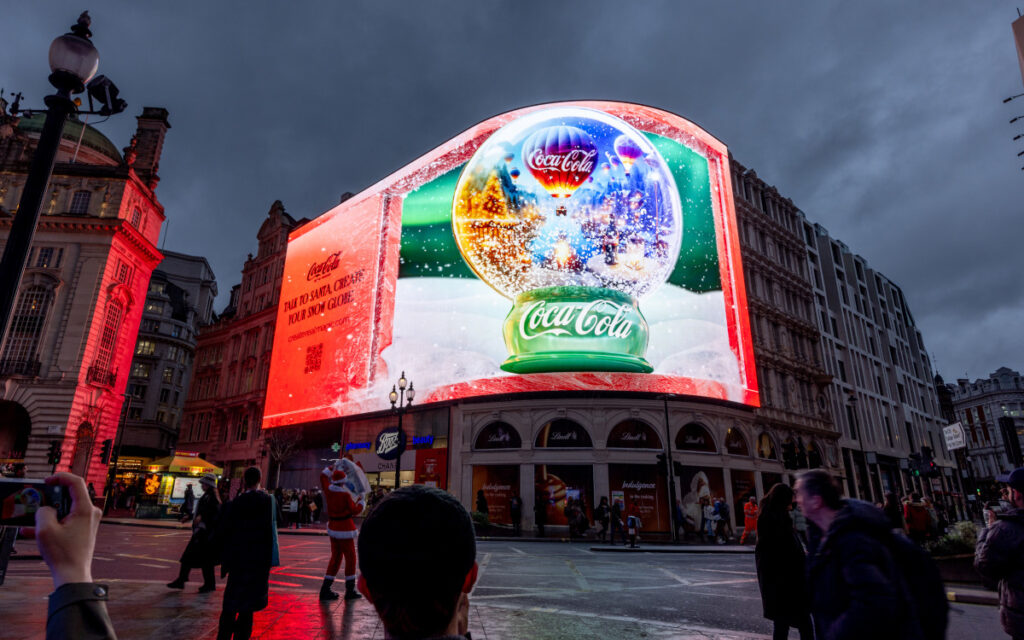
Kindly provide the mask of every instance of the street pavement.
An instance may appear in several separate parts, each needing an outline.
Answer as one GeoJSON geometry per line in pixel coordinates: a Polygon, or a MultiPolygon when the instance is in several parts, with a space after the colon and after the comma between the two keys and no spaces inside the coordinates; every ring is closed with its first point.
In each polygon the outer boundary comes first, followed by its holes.
{"type": "MultiPolygon", "coordinates": [[[[582,638],[726,639],[771,638],[771,624],[763,619],[752,554],[729,553],[655,553],[650,550],[628,553],[610,553],[588,543],[522,541],[479,541],[480,579],[471,597],[470,628],[474,639],[511,639],[568,640],[582,638]]],[[[94,579],[110,584],[110,613],[120,638],[214,638],[222,593],[197,594],[200,577],[197,569],[183,593],[163,586],[177,575],[177,561],[190,533],[185,530],[102,525],[93,568],[94,579]]],[[[254,638],[382,639],[384,635],[372,607],[365,601],[320,603],[316,595],[329,553],[327,540],[321,535],[281,535],[282,565],[271,574],[271,607],[255,616],[254,638]]],[[[12,561],[6,584],[0,587],[0,638],[15,640],[45,637],[46,595],[52,590],[49,574],[30,541],[18,541],[19,558],[12,561]]],[[[952,603],[949,639],[983,638],[1003,638],[996,607],[952,603]]]]}

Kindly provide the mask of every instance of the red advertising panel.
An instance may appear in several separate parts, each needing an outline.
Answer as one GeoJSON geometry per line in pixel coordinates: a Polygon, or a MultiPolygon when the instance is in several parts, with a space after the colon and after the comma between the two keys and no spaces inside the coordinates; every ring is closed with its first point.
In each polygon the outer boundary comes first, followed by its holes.
{"type": "Polygon", "coordinates": [[[290,234],[263,426],[274,427],[388,409],[387,393],[402,370],[415,381],[419,404],[498,394],[600,389],[700,396],[757,406],[759,401],[730,179],[728,150],[721,142],[686,119],[653,108],[619,102],[566,102],[521,109],[490,118],[290,234]]]}
{"type": "Polygon", "coordinates": [[[435,449],[419,449],[415,451],[415,476],[414,483],[443,489],[447,489],[447,448],[437,448],[435,449]]]}

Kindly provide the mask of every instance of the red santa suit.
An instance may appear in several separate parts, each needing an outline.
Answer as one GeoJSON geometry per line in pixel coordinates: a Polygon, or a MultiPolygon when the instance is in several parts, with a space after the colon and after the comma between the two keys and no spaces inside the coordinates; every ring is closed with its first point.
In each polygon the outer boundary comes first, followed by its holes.
{"type": "Polygon", "coordinates": [[[337,461],[331,466],[324,469],[320,477],[326,511],[328,516],[327,532],[331,542],[331,554],[320,595],[321,599],[335,599],[339,595],[330,589],[344,561],[346,588],[345,599],[354,599],[360,597],[355,588],[356,570],[355,539],[358,534],[353,518],[362,513],[364,506],[364,497],[368,484],[362,470],[350,460],[344,459],[337,461]]]}

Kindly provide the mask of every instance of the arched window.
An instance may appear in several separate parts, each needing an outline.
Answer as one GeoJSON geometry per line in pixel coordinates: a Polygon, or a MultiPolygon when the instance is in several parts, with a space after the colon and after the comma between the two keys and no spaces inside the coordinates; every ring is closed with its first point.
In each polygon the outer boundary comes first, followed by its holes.
{"type": "Polygon", "coordinates": [[[682,428],[677,434],[675,441],[676,449],[681,450],[716,453],[717,449],[715,443],[711,435],[705,427],[697,423],[689,423],[682,428]]]}
{"type": "Polygon", "coordinates": [[[758,435],[756,448],[758,457],[763,459],[778,460],[776,449],[774,442],[770,435],[765,432],[763,432],[758,435]]]}
{"type": "Polygon", "coordinates": [[[82,190],[74,192],[70,207],[70,214],[83,215],[88,213],[89,206],[91,195],[90,191],[82,190]]]}
{"type": "Polygon", "coordinates": [[[613,448],[656,449],[660,451],[663,447],[661,441],[654,429],[645,423],[637,420],[626,420],[615,426],[608,437],[607,446],[613,448]]]}
{"type": "Polygon", "coordinates": [[[592,441],[587,431],[580,425],[572,420],[564,419],[556,419],[544,425],[538,434],[535,446],[539,448],[589,448],[593,446],[592,441]]]}
{"type": "Polygon", "coordinates": [[[109,372],[117,342],[118,332],[123,313],[123,304],[117,299],[108,301],[99,347],[95,361],[95,367],[104,374],[109,372]]]}
{"type": "Polygon", "coordinates": [[[823,458],[820,446],[817,442],[812,440],[813,441],[808,442],[807,449],[807,458],[808,468],[813,469],[819,468],[823,466],[823,458]]]}
{"type": "Polygon", "coordinates": [[[522,447],[521,437],[516,429],[507,423],[498,421],[491,423],[483,428],[479,433],[475,441],[474,448],[479,450],[496,449],[518,449],[522,447]]]}
{"type": "Polygon", "coordinates": [[[739,428],[733,427],[727,431],[725,439],[725,448],[727,453],[732,455],[749,456],[749,448],[745,439],[739,428]]]}
{"type": "Polygon", "coordinates": [[[37,360],[37,353],[48,310],[53,300],[53,291],[46,287],[37,285],[28,287],[22,291],[15,309],[9,331],[0,369],[12,373],[29,374],[34,372],[29,371],[37,360]]]}

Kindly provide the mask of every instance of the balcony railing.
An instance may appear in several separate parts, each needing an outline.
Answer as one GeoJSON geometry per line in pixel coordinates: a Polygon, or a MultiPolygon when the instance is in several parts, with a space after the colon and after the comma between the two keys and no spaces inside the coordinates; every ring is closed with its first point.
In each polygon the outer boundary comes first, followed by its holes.
{"type": "Polygon", "coordinates": [[[116,380],[116,373],[94,365],[89,367],[86,378],[87,383],[96,384],[96,385],[110,388],[114,387],[116,380]]]}
{"type": "Polygon", "coordinates": [[[0,377],[21,376],[38,376],[41,368],[41,362],[36,360],[0,360],[0,377]]]}

